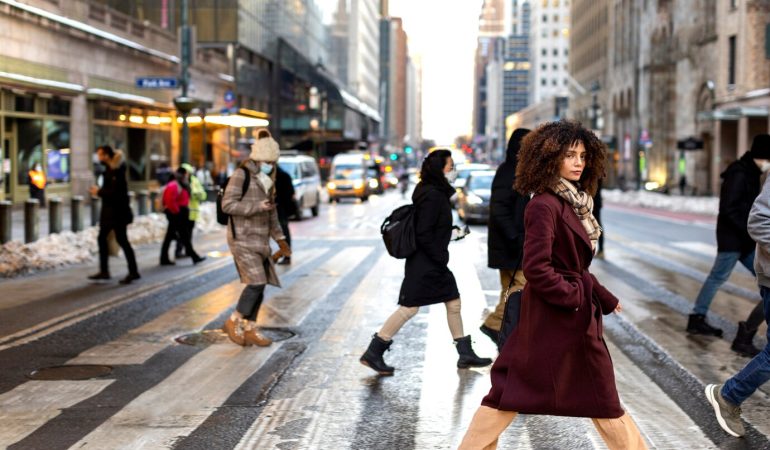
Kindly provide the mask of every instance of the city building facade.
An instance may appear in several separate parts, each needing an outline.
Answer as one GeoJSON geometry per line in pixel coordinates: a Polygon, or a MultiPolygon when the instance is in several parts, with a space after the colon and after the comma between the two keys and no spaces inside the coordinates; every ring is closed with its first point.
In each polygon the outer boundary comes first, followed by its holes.
{"type": "Polygon", "coordinates": [[[570,40],[570,0],[539,0],[530,2],[531,8],[530,52],[531,62],[531,85],[530,104],[534,104],[549,98],[559,96],[567,96],[568,88],[570,40]]]}

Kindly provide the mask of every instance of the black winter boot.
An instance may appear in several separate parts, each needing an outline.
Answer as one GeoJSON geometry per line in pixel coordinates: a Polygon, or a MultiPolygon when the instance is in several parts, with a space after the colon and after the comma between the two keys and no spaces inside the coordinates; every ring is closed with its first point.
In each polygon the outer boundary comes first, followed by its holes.
{"type": "Polygon", "coordinates": [[[687,332],[691,334],[722,337],[723,333],[721,329],[709,325],[706,321],[706,316],[702,314],[690,314],[687,327],[687,332]]]}
{"type": "Polygon", "coordinates": [[[493,329],[489,327],[484,324],[483,323],[480,327],[480,331],[484,333],[487,336],[493,341],[495,345],[498,345],[499,337],[499,331],[493,329]]]}
{"type": "Polygon", "coordinates": [[[385,363],[383,356],[384,352],[389,349],[393,341],[386,341],[382,339],[375,333],[373,336],[368,348],[359,361],[364,365],[369,367],[377,372],[381,375],[393,375],[395,369],[385,363]]]}
{"type": "Polygon", "coordinates": [[[740,355],[753,358],[754,357],[762,351],[753,345],[753,338],[757,331],[756,329],[752,331],[747,328],[747,323],[742,321],[739,324],[738,330],[735,338],[732,344],[731,349],[740,355]]]}
{"type": "Polygon", "coordinates": [[[479,367],[489,366],[492,362],[492,359],[488,358],[482,358],[476,355],[472,347],[471,338],[469,335],[455,340],[455,344],[459,355],[457,366],[458,368],[479,367]]]}

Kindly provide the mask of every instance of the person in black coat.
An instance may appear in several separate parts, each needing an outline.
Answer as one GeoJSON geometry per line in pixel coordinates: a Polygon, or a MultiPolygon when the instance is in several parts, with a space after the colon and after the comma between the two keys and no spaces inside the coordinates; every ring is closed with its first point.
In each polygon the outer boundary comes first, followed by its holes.
{"type": "MultiPolygon", "coordinates": [[[[720,195],[719,211],[716,230],[718,251],[714,264],[696,299],[693,311],[688,318],[687,333],[722,337],[722,330],[707,323],[705,319],[711,303],[719,287],[727,280],[738,261],[754,274],[754,260],[756,244],[748,233],[748,218],[752,206],[761,189],[760,180],[762,173],[770,170],[770,134],[755,135],[750,151],[728,166],[721,176],[723,180],[720,195]]],[[[763,306],[760,301],[745,322],[739,322],[738,332],[731,348],[738,353],[752,357],[759,353],[752,341],[760,324],[764,322],[763,306]]]]}
{"type": "Polygon", "coordinates": [[[99,249],[100,269],[98,273],[87,277],[93,280],[104,280],[111,279],[108,264],[109,253],[108,244],[108,234],[114,230],[116,240],[123,250],[127,260],[129,272],[127,276],[120,281],[121,284],[128,284],[140,278],[134,253],[127,236],[127,227],[133,220],[133,214],[130,207],[125,165],[122,152],[113,150],[110,146],[102,146],[97,149],[98,160],[106,167],[102,177],[103,181],[101,188],[93,186],[90,194],[101,197],[100,226],[98,240],[99,249]]]}
{"type": "MultiPolygon", "coordinates": [[[[298,212],[295,196],[295,191],[291,176],[279,166],[276,166],[277,171],[276,176],[276,209],[279,222],[285,237],[288,244],[291,245],[291,238],[289,224],[289,218],[298,212]]],[[[291,264],[290,257],[283,257],[278,264],[291,264]]]]}
{"type": "Polygon", "coordinates": [[[361,363],[384,375],[393,375],[394,368],[385,364],[382,354],[392,345],[392,338],[408,320],[418,313],[419,307],[443,302],[447,309],[448,325],[459,354],[457,367],[461,368],[486,366],[492,363],[491,359],[478,357],[472,349],[470,336],[464,336],[459,293],[454,276],[448,268],[449,256],[448,246],[452,235],[452,211],[449,198],[456,192],[451,184],[457,176],[450,152],[445,150],[431,152],[422,163],[421,180],[415,189],[412,198],[414,206],[414,222],[417,245],[417,251],[406,259],[405,274],[398,301],[399,307],[387,320],[379,332],[375,333],[366,352],[360,359],[361,363]]]}
{"type": "Polygon", "coordinates": [[[523,138],[531,130],[520,128],[513,132],[508,142],[506,160],[499,166],[493,179],[488,227],[488,267],[500,270],[501,292],[497,306],[480,327],[481,331],[497,344],[505,307],[507,290],[510,285],[513,291],[523,289],[526,280],[523,275],[521,264],[524,238],[524,210],[531,196],[519,194],[514,188],[518,152],[523,138]]]}

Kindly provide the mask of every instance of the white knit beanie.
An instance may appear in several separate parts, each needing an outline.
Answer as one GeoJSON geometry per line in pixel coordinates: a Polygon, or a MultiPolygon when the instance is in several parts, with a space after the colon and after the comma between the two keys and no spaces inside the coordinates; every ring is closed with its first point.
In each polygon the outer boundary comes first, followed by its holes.
{"type": "Polygon", "coordinates": [[[260,130],[259,133],[266,132],[268,136],[259,138],[252,144],[251,150],[250,159],[255,161],[274,162],[279,159],[280,151],[279,144],[272,137],[267,130],[260,130]]]}

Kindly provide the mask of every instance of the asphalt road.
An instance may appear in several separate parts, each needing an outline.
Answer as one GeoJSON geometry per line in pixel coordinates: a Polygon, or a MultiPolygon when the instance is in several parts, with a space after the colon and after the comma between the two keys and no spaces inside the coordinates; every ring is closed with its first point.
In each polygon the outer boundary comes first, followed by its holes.
{"type": "MultiPolygon", "coordinates": [[[[395,308],[404,263],[388,256],[379,238],[379,224],[404,199],[392,192],[365,204],[350,202],[324,206],[319,217],[291,223],[296,248],[292,266],[280,268],[282,288],[270,288],[258,321],[277,341],[269,348],[239,348],[216,331],[233,308],[241,289],[224,244],[224,232],[195,238],[211,258],[201,266],[155,267],[157,248],[150,246],[139,250],[144,256],[142,282],[127,288],[82,282],[87,266],[0,283],[6,294],[0,300],[0,446],[16,449],[65,448],[447,449],[456,447],[489,385],[489,368],[459,371],[442,304],[423,309],[397,336],[385,359],[397,368],[396,376],[381,378],[357,362],[371,336],[395,308]],[[32,380],[29,376],[34,370],[59,365],[105,365],[111,373],[91,379],[32,380]]],[[[738,269],[714,301],[712,321],[725,327],[725,339],[690,338],[683,333],[687,314],[715,254],[713,223],[610,206],[602,211],[607,237],[605,260],[596,260],[591,270],[623,301],[625,313],[607,320],[607,334],[623,405],[636,420],[651,448],[770,448],[770,385],[755,395],[743,408],[750,432],[746,439],[729,438],[716,424],[702,394],[703,384],[722,381],[748,361],[728,350],[737,320],[743,320],[758,297],[749,273],[738,269]]],[[[495,305],[500,287],[496,272],[486,268],[486,230],[475,225],[467,238],[451,245],[451,266],[461,290],[465,331],[473,336],[478,354],[496,356],[493,344],[477,330],[483,317],[495,305]]],[[[588,419],[529,416],[519,418],[501,437],[499,449],[605,448],[588,419]]]]}

